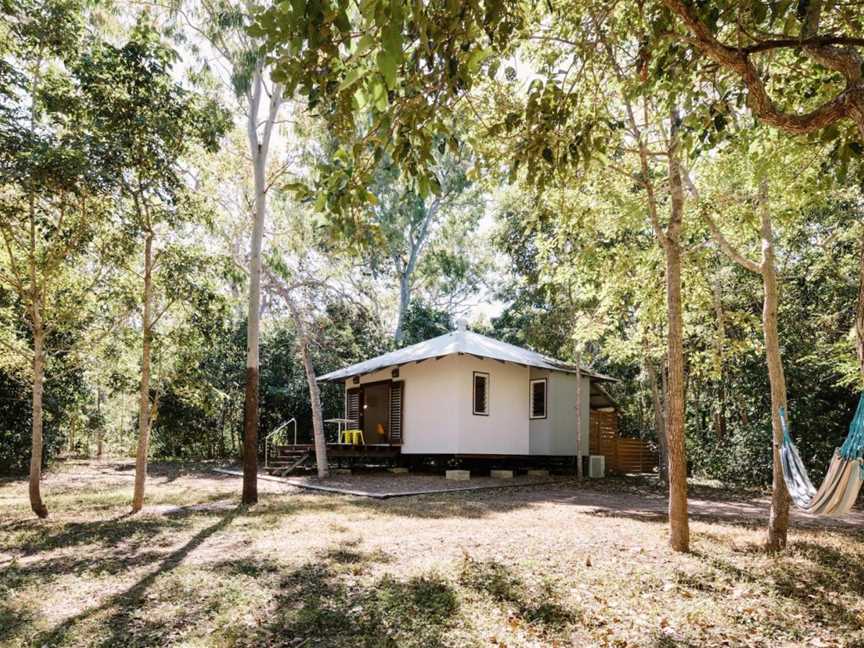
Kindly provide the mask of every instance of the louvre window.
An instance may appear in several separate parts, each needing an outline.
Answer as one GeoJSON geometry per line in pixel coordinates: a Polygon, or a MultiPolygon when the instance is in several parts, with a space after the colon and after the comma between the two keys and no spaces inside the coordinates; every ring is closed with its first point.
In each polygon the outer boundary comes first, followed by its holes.
{"type": "Polygon", "coordinates": [[[473,413],[476,415],[489,415],[489,373],[474,372],[473,377],[473,413]]]}
{"type": "Polygon", "coordinates": [[[362,425],[360,420],[361,410],[361,394],[360,390],[356,390],[347,392],[347,418],[352,421],[349,427],[359,427],[362,425]]]}
{"type": "Polygon", "coordinates": [[[547,379],[530,380],[530,419],[539,419],[546,418],[547,414],[547,379]]]}
{"type": "Polygon", "coordinates": [[[398,382],[392,382],[390,388],[390,397],[389,440],[390,444],[402,444],[403,412],[403,405],[404,383],[400,381],[398,382]]]}

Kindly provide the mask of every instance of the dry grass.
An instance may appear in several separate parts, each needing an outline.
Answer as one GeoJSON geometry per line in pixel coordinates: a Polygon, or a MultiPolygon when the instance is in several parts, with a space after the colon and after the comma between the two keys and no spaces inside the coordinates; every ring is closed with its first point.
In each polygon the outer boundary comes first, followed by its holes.
{"type": "Polygon", "coordinates": [[[261,480],[261,503],[248,511],[235,506],[240,481],[191,467],[156,466],[149,484],[147,512],[133,517],[125,515],[131,492],[131,472],[117,465],[81,465],[51,473],[44,486],[52,516],[44,522],[30,516],[23,481],[0,482],[0,645],[139,646],[556,646],[864,646],[864,532],[857,525],[795,528],[788,551],[777,558],[761,553],[763,502],[704,488],[693,505],[693,553],[679,556],[666,549],[662,496],[638,481],[546,486],[378,501],[306,492],[261,480]]]}

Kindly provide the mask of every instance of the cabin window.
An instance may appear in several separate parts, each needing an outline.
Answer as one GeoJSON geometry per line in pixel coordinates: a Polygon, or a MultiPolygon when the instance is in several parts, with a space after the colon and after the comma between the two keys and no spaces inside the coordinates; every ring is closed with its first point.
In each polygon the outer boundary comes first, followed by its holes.
{"type": "Polygon", "coordinates": [[[473,377],[473,414],[478,415],[489,415],[489,373],[474,372],[473,377]]]}
{"type": "Polygon", "coordinates": [[[547,417],[547,379],[530,380],[530,419],[542,419],[547,417]]]}

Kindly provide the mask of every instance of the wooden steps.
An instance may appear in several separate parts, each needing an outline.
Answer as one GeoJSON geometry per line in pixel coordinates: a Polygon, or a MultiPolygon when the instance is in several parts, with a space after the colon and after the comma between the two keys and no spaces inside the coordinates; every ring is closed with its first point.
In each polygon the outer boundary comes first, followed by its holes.
{"type": "Polygon", "coordinates": [[[314,456],[314,451],[310,449],[280,447],[275,450],[273,457],[269,461],[266,470],[269,474],[283,476],[287,476],[305,464],[310,458],[314,456]]]}

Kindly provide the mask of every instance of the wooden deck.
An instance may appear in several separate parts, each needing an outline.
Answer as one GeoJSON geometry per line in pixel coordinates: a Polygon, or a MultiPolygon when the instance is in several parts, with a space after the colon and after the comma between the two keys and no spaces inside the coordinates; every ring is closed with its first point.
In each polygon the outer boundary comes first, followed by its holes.
{"type": "MultiPolygon", "coordinates": [[[[327,443],[327,458],[329,462],[340,466],[344,464],[350,465],[364,462],[385,464],[394,461],[401,453],[401,446],[390,444],[361,444],[357,445],[336,443],[327,443]]],[[[315,449],[314,444],[288,444],[273,447],[270,453],[267,469],[270,473],[286,475],[298,470],[314,466],[315,460],[315,449]]]]}
{"type": "MultiPolygon", "coordinates": [[[[383,457],[398,456],[401,452],[401,446],[390,444],[361,444],[357,445],[334,443],[326,443],[328,457],[383,457]]],[[[301,452],[315,452],[314,444],[288,444],[274,447],[273,455],[301,452]]]]}

